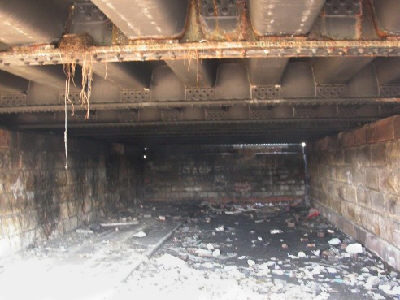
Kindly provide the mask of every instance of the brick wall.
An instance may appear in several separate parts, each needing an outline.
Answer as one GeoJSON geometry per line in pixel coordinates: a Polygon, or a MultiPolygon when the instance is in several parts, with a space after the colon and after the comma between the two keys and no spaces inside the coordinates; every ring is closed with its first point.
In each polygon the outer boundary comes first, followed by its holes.
{"type": "Polygon", "coordinates": [[[342,228],[345,232],[361,241],[392,265],[400,270],[400,116],[394,116],[349,132],[343,132],[336,136],[327,137],[314,143],[310,157],[311,197],[315,206],[319,207],[325,215],[342,228]]]}
{"type": "Polygon", "coordinates": [[[262,147],[256,148],[236,148],[232,146],[204,146],[200,147],[182,146],[157,148],[149,156],[149,160],[146,164],[144,174],[145,199],[155,201],[206,200],[214,202],[245,201],[251,202],[260,201],[287,201],[304,197],[304,165],[301,153],[293,155],[265,154],[266,149],[262,147]]]}
{"type": "Polygon", "coordinates": [[[33,244],[37,241],[51,238],[72,230],[81,225],[89,222],[98,216],[119,206],[131,204],[135,199],[135,173],[134,162],[128,160],[123,146],[119,145],[110,146],[97,142],[69,139],[69,167],[67,172],[64,167],[65,162],[63,138],[59,136],[43,135],[15,132],[0,129],[0,257],[33,244]]]}

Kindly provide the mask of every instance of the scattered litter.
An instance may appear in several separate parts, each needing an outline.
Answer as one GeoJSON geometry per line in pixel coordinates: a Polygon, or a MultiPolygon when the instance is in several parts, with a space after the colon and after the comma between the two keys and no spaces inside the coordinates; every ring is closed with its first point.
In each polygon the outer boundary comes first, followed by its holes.
{"type": "Polygon", "coordinates": [[[223,232],[225,229],[223,225],[218,227],[217,228],[216,226],[215,231],[219,232],[223,232]]]}
{"type": "Polygon", "coordinates": [[[306,247],[311,248],[315,248],[315,244],[314,243],[310,243],[306,245],[308,246],[306,247]]]}
{"type": "Polygon", "coordinates": [[[263,222],[265,220],[262,219],[258,219],[260,220],[255,220],[254,223],[259,224],[263,222]]]}
{"type": "Polygon", "coordinates": [[[298,253],[297,257],[300,258],[305,258],[308,256],[303,252],[298,252],[298,253]]]}
{"type": "Polygon", "coordinates": [[[273,235],[282,233],[283,231],[278,229],[274,229],[269,232],[273,235]]]}
{"type": "Polygon", "coordinates": [[[133,235],[133,237],[137,237],[141,238],[142,237],[146,237],[147,235],[144,231],[140,231],[136,233],[133,235]]]}
{"type": "Polygon", "coordinates": [[[312,250],[311,253],[316,256],[319,257],[320,255],[320,249],[316,249],[318,250],[312,250]]]}
{"type": "Polygon", "coordinates": [[[200,257],[211,257],[212,255],[212,251],[207,249],[195,249],[195,253],[200,257]]]}
{"type": "Polygon", "coordinates": [[[248,265],[251,267],[255,265],[255,262],[252,260],[247,260],[248,265]]]}
{"type": "Polygon", "coordinates": [[[320,215],[320,212],[316,209],[312,209],[314,208],[310,209],[308,214],[306,218],[309,219],[315,218],[316,217],[320,215]]]}
{"type": "Polygon", "coordinates": [[[371,276],[367,279],[365,287],[368,289],[371,289],[377,287],[380,283],[380,279],[376,276],[371,276]]]}
{"type": "Polygon", "coordinates": [[[111,227],[124,226],[137,225],[140,223],[136,220],[132,220],[134,221],[126,222],[121,222],[105,223],[104,223],[99,224],[103,227],[111,227]]]}
{"type": "Polygon", "coordinates": [[[352,254],[358,254],[363,253],[363,249],[362,245],[358,243],[353,243],[355,244],[349,244],[346,248],[346,252],[352,254]]]}
{"type": "Polygon", "coordinates": [[[280,246],[284,249],[288,249],[288,245],[287,244],[283,244],[280,246]]]}
{"type": "Polygon", "coordinates": [[[216,249],[212,252],[212,256],[215,257],[219,257],[221,253],[220,254],[220,249],[216,249]]]}
{"type": "Polygon", "coordinates": [[[93,234],[94,232],[92,230],[84,229],[76,229],[76,233],[81,234],[93,234]]]}
{"type": "Polygon", "coordinates": [[[336,269],[332,267],[328,267],[327,269],[328,273],[333,274],[337,274],[338,273],[337,269],[336,269]]]}
{"type": "Polygon", "coordinates": [[[330,245],[337,245],[341,244],[341,240],[337,238],[334,238],[328,241],[329,246],[330,245]]]}
{"type": "Polygon", "coordinates": [[[214,250],[214,246],[212,244],[208,243],[206,246],[208,250],[214,250]]]}
{"type": "Polygon", "coordinates": [[[281,276],[284,275],[284,271],[283,270],[275,269],[276,270],[272,270],[271,273],[275,275],[281,276]]]}
{"type": "Polygon", "coordinates": [[[263,238],[259,236],[258,239],[260,241],[264,240],[263,239],[263,238]]]}
{"type": "Polygon", "coordinates": [[[295,223],[291,222],[288,222],[287,225],[289,228],[294,228],[295,227],[295,223]]]}
{"type": "Polygon", "coordinates": [[[160,214],[159,219],[161,221],[165,221],[166,219],[166,217],[165,216],[161,216],[160,214]]]}

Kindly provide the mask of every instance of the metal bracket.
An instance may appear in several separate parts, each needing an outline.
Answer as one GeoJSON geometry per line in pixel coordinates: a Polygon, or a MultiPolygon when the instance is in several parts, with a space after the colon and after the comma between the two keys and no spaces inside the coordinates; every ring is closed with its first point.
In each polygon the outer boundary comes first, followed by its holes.
{"type": "Polygon", "coordinates": [[[239,19],[239,12],[238,7],[237,0],[221,0],[217,1],[213,0],[204,0],[200,2],[201,8],[200,13],[202,18],[206,24],[208,28],[208,30],[212,31],[219,27],[227,31],[232,31],[236,29],[238,25],[239,19]]]}
{"type": "Polygon", "coordinates": [[[148,101],[149,100],[151,95],[149,90],[134,90],[123,89],[120,93],[120,101],[123,102],[135,102],[135,103],[148,101]]]}
{"type": "Polygon", "coordinates": [[[27,105],[27,96],[24,94],[7,94],[5,95],[1,95],[0,100],[0,106],[5,107],[23,106],[27,105]]]}
{"type": "Polygon", "coordinates": [[[324,15],[329,16],[360,16],[362,13],[362,8],[361,1],[359,0],[327,0],[324,7],[324,15]]]}
{"type": "Polygon", "coordinates": [[[250,119],[255,120],[262,120],[271,118],[272,114],[273,116],[272,108],[266,107],[267,108],[250,109],[249,115],[250,119]]]}
{"type": "Polygon", "coordinates": [[[279,85],[264,85],[262,86],[255,86],[251,87],[251,95],[252,99],[256,100],[275,99],[280,97],[281,90],[281,86],[279,85]]]}
{"type": "Polygon", "coordinates": [[[187,88],[185,91],[185,99],[191,101],[202,101],[213,100],[215,97],[215,90],[212,88],[187,88]]]}
{"type": "MultiPolygon", "coordinates": [[[[80,104],[80,92],[70,92],[68,96],[69,100],[72,101],[73,104],[76,105],[80,104]]],[[[64,104],[65,96],[65,92],[61,92],[59,95],[59,102],[60,104],[64,104]]]]}
{"type": "Polygon", "coordinates": [[[112,32],[112,23],[102,11],[90,1],[78,1],[74,3],[74,8],[71,23],[71,27],[70,32],[78,34],[83,33],[88,33],[93,39],[96,44],[101,45],[111,44],[112,32]]]}
{"type": "Polygon", "coordinates": [[[222,109],[207,109],[206,112],[206,116],[207,120],[222,120],[227,119],[228,114],[228,110],[226,109],[220,108],[222,109]]]}
{"type": "Polygon", "coordinates": [[[162,120],[166,122],[170,122],[177,121],[181,119],[181,110],[177,109],[166,109],[161,111],[161,116],[162,120]]]}
{"type": "Polygon", "coordinates": [[[339,98],[343,96],[345,92],[346,88],[346,84],[318,84],[316,88],[316,95],[317,97],[328,98],[339,98]]]}
{"type": "Polygon", "coordinates": [[[392,85],[381,85],[379,88],[379,93],[381,97],[400,97],[400,84],[395,85],[391,84],[392,85]]]}

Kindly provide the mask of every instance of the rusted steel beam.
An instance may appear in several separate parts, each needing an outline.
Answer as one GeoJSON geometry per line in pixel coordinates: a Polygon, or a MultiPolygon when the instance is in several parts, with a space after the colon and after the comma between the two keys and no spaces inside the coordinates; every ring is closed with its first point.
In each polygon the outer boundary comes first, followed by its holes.
{"type": "MultiPolygon", "coordinates": [[[[105,111],[114,110],[121,110],[147,108],[170,108],[193,107],[226,107],[238,105],[271,106],[280,105],[304,106],[331,105],[352,105],[375,104],[379,105],[392,104],[400,104],[400,98],[392,97],[394,98],[331,98],[333,99],[326,98],[322,99],[316,98],[303,98],[281,99],[259,100],[226,100],[204,101],[190,101],[152,102],[130,103],[93,103],[89,106],[91,110],[105,111]]],[[[51,112],[55,112],[64,111],[64,105],[31,105],[29,106],[5,107],[0,107],[0,114],[28,113],[51,112]]],[[[76,104],[74,108],[75,111],[86,110],[86,108],[76,104]]],[[[69,105],[68,110],[72,109],[69,105]]]]}
{"type": "Polygon", "coordinates": [[[180,43],[175,40],[171,41],[155,41],[125,45],[111,46],[94,46],[72,51],[58,49],[51,45],[14,48],[10,51],[0,52],[0,65],[43,65],[79,62],[90,60],[98,62],[150,61],[157,60],[169,60],[182,59],[193,60],[193,56],[197,59],[224,58],[248,58],[289,57],[388,57],[400,56],[400,40],[368,41],[312,41],[301,39],[291,39],[265,38],[267,39],[256,41],[219,42],[200,42],[180,43]]]}

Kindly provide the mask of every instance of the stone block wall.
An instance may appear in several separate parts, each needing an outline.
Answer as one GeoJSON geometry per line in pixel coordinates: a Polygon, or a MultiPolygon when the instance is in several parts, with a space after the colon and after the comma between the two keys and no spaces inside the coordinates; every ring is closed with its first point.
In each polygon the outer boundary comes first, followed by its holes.
{"type": "Polygon", "coordinates": [[[311,198],[314,204],[330,219],[348,234],[359,240],[393,266],[400,269],[400,116],[394,116],[348,132],[343,132],[336,136],[326,137],[314,143],[309,156],[310,164],[310,172],[311,198]]]}
{"type": "Polygon", "coordinates": [[[54,237],[70,231],[93,220],[100,215],[124,205],[131,205],[135,199],[135,187],[137,178],[135,174],[134,162],[125,155],[125,148],[121,145],[109,145],[99,142],[92,142],[79,139],[69,139],[68,170],[65,170],[64,144],[62,136],[45,135],[17,132],[0,129],[0,257],[29,246],[37,242],[54,237]]]}
{"type": "Polygon", "coordinates": [[[154,149],[145,165],[144,176],[144,199],[150,201],[181,201],[206,200],[212,202],[254,202],[277,201],[290,201],[304,198],[305,189],[304,180],[304,164],[301,152],[290,154],[264,153],[271,150],[263,147],[243,148],[232,146],[167,146],[154,149]]]}

